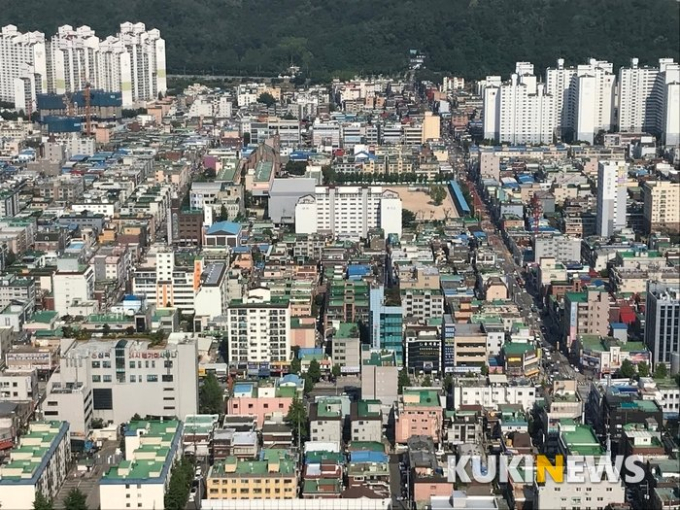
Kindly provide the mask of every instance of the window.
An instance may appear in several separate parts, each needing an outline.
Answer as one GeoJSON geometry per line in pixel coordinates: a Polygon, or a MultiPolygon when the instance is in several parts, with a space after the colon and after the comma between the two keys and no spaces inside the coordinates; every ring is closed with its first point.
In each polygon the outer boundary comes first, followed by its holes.
{"type": "Polygon", "coordinates": [[[104,375],[103,377],[103,381],[104,383],[108,383],[112,382],[112,376],[110,375],[104,375]]]}
{"type": "Polygon", "coordinates": [[[162,382],[173,382],[174,378],[172,374],[166,374],[162,375],[162,382]]]}
{"type": "Polygon", "coordinates": [[[99,375],[93,375],[92,377],[92,381],[93,383],[97,383],[101,382],[101,376],[99,375]]]}
{"type": "Polygon", "coordinates": [[[101,367],[101,363],[98,361],[93,361],[92,363],[92,367],[93,369],[97,369],[101,367]]]}
{"type": "Polygon", "coordinates": [[[149,382],[158,382],[158,376],[154,374],[149,374],[146,379],[148,383],[149,382]]]}

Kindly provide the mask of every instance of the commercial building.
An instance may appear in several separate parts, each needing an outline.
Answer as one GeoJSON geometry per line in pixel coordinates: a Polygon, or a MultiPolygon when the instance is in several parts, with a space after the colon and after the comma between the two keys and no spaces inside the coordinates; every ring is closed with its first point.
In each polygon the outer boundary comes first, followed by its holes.
{"type": "Polygon", "coordinates": [[[597,235],[605,238],[626,227],[626,209],[627,189],[625,185],[627,174],[627,164],[623,161],[610,160],[612,161],[599,161],[598,166],[597,195],[597,235]]]}
{"type": "Polygon", "coordinates": [[[404,365],[409,373],[432,373],[436,374],[441,372],[442,349],[441,336],[436,327],[417,327],[407,327],[405,331],[404,353],[405,357],[404,365]]]}
{"type": "Polygon", "coordinates": [[[680,284],[664,283],[651,281],[647,285],[646,299],[645,344],[652,354],[652,359],[654,366],[661,363],[666,364],[668,369],[671,365],[671,355],[680,352],[680,284]]]}
{"type": "Polygon", "coordinates": [[[370,304],[369,327],[372,348],[378,350],[395,351],[397,362],[401,363],[403,359],[403,324],[404,312],[397,289],[393,288],[386,291],[382,285],[370,289],[370,304]]]}
{"type": "Polygon", "coordinates": [[[402,203],[397,192],[378,186],[363,187],[359,186],[317,186],[314,193],[300,197],[295,207],[295,232],[299,234],[310,234],[320,232],[329,232],[335,235],[366,238],[370,229],[381,228],[386,238],[390,234],[401,236],[402,230],[401,219],[402,203]]]}
{"type": "MultiPolygon", "coordinates": [[[[610,505],[623,504],[626,500],[624,486],[615,467],[613,467],[614,478],[610,479],[609,474],[605,471],[596,476],[586,469],[581,472],[585,483],[566,483],[556,482],[551,476],[547,476],[544,483],[536,483],[536,508],[588,508],[602,510],[610,505]]],[[[595,462],[610,454],[601,445],[591,427],[583,425],[577,425],[565,422],[559,424],[559,450],[566,458],[563,466],[567,466],[570,456],[582,456],[595,462]]]]}
{"type": "Polygon", "coordinates": [[[396,359],[396,354],[390,351],[386,352],[372,351],[366,346],[362,352],[361,377],[361,397],[364,399],[379,400],[386,406],[391,407],[398,397],[398,380],[399,366],[396,359]]]}
{"type": "Polygon", "coordinates": [[[543,258],[553,258],[558,262],[562,263],[571,262],[579,262],[581,259],[581,239],[576,236],[547,234],[534,235],[534,261],[538,262],[543,258]]]}
{"type": "Polygon", "coordinates": [[[227,327],[227,359],[229,363],[256,363],[289,361],[291,352],[290,313],[290,301],[284,297],[272,296],[269,288],[251,289],[242,299],[230,301],[227,313],[228,322],[227,327]]]}
{"type": "Polygon", "coordinates": [[[9,461],[0,466],[0,506],[3,508],[21,510],[32,510],[37,493],[40,493],[48,499],[54,498],[66,478],[71,461],[71,444],[69,438],[69,423],[59,421],[37,421],[30,424],[28,432],[22,435],[18,446],[11,450],[9,461]]]}
{"type": "Polygon", "coordinates": [[[507,375],[491,374],[486,380],[470,379],[466,377],[458,377],[453,386],[453,396],[454,408],[457,412],[462,406],[481,405],[485,408],[496,409],[501,405],[512,404],[520,404],[524,410],[531,410],[539,397],[537,387],[531,384],[526,380],[520,381],[508,381],[507,375]]]}
{"type": "Polygon", "coordinates": [[[127,422],[134,414],[156,416],[183,417],[189,414],[196,414],[198,402],[197,363],[198,355],[197,338],[185,333],[172,333],[166,342],[156,345],[149,341],[136,339],[96,340],[81,342],[72,342],[70,346],[63,345],[58,380],[61,388],[75,387],[81,383],[92,390],[82,392],[84,400],[79,406],[86,407],[88,395],[91,394],[94,417],[115,423],[127,422]]]}
{"type": "Polygon", "coordinates": [[[677,232],[680,228],[680,183],[668,181],[647,181],[642,185],[643,193],[644,207],[643,211],[645,232],[650,233],[657,231],[664,231],[677,232]]]}
{"type": "Polygon", "coordinates": [[[181,454],[181,443],[183,428],[182,422],[172,419],[170,420],[132,422],[126,425],[124,434],[125,444],[125,460],[115,466],[109,468],[99,482],[100,510],[119,510],[129,508],[164,508],[164,498],[169,486],[172,467],[181,454]]]}
{"type": "Polygon", "coordinates": [[[297,498],[298,486],[298,475],[295,461],[287,457],[283,450],[271,450],[271,454],[264,460],[241,460],[232,456],[211,466],[206,477],[206,500],[238,500],[240,505],[232,508],[248,508],[246,500],[264,499],[269,500],[291,500],[297,498]]]}

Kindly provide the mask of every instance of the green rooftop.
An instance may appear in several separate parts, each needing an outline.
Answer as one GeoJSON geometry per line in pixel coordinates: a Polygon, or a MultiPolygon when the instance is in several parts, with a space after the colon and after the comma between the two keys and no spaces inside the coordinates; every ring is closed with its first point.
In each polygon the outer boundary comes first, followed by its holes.
{"type": "Polygon", "coordinates": [[[439,394],[437,390],[431,389],[415,388],[405,388],[403,392],[403,399],[404,405],[425,406],[439,406],[439,394]]]}
{"type": "Polygon", "coordinates": [[[295,472],[295,463],[290,460],[283,460],[276,458],[269,460],[258,460],[256,461],[239,459],[233,456],[230,456],[221,461],[216,462],[210,470],[209,478],[218,477],[222,478],[235,477],[259,477],[270,476],[293,475],[295,472]],[[274,467],[278,463],[278,470],[274,467]]]}
{"type": "Polygon", "coordinates": [[[382,416],[381,407],[381,402],[378,400],[359,400],[357,403],[357,414],[359,418],[378,418],[382,416]]]}
{"type": "Polygon", "coordinates": [[[36,469],[40,466],[44,458],[48,453],[54,442],[60,440],[60,436],[66,435],[66,423],[59,421],[38,421],[31,424],[27,433],[20,437],[19,445],[10,451],[10,461],[0,467],[0,488],[4,481],[11,483],[19,479],[31,479],[35,474],[36,469]]]}
{"type": "Polygon", "coordinates": [[[362,441],[356,441],[351,443],[349,447],[348,446],[349,451],[369,451],[376,452],[385,453],[385,446],[382,442],[362,441]]]}
{"type": "Polygon", "coordinates": [[[596,437],[592,427],[583,425],[577,425],[571,430],[562,430],[562,439],[568,450],[568,453],[574,455],[587,455],[585,456],[601,455],[605,453],[604,449],[596,437]]]}
{"type": "Polygon", "coordinates": [[[318,493],[322,492],[325,494],[340,493],[342,489],[341,481],[336,479],[316,479],[312,480],[304,480],[303,493],[318,493]]]}
{"type": "Polygon", "coordinates": [[[359,338],[359,330],[356,324],[350,323],[341,322],[338,328],[335,333],[335,338],[340,338],[344,339],[351,338],[359,338]]]}
{"type": "Polygon", "coordinates": [[[172,461],[173,440],[176,434],[180,433],[180,422],[176,420],[152,421],[141,420],[128,423],[125,432],[125,436],[140,436],[140,445],[132,452],[126,452],[126,460],[121,461],[117,466],[113,466],[103,475],[101,483],[112,482],[119,480],[145,480],[160,477],[167,463],[172,461]]]}
{"type": "Polygon", "coordinates": [[[584,292],[567,292],[565,295],[565,299],[571,301],[569,302],[575,303],[573,302],[583,303],[587,302],[587,294],[584,292]]]}
{"type": "Polygon", "coordinates": [[[273,163],[268,161],[260,161],[256,166],[255,171],[255,175],[254,180],[257,182],[265,182],[269,181],[273,170],[273,163]]]}
{"type": "Polygon", "coordinates": [[[32,322],[35,322],[48,324],[54,320],[58,316],[58,312],[52,311],[41,311],[35,313],[32,318],[32,322]]]}
{"type": "Polygon", "coordinates": [[[520,356],[535,349],[532,345],[528,343],[516,342],[508,342],[503,345],[506,356],[520,356]]]}

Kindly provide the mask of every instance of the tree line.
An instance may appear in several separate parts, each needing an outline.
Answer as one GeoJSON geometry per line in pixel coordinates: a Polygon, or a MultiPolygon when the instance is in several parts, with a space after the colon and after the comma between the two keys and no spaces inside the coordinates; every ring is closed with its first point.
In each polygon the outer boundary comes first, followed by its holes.
{"type": "Polygon", "coordinates": [[[635,55],[644,64],[652,64],[661,57],[678,57],[680,16],[677,1],[605,0],[429,0],[422,2],[404,2],[393,0],[327,2],[323,0],[222,0],[122,0],[102,3],[94,2],[39,0],[28,2],[8,0],[0,11],[0,24],[16,24],[22,31],[42,30],[49,38],[61,24],[89,25],[103,38],[118,31],[119,24],[124,21],[142,21],[150,28],[158,28],[166,41],[169,73],[186,74],[277,76],[293,64],[301,68],[301,75],[316,81],[324,81],[333,77],[346,78],[356,73],[397,73],[406,69],[409,49],[417,49],[425,54],[428,69],[476,79],[492,74],[508,75],[513,71],[515,62],[531,60],[540,70],[553,65],[560,56],[571,64],[583,63],[589,57],[612,61],[618,68],[635,55]]]}

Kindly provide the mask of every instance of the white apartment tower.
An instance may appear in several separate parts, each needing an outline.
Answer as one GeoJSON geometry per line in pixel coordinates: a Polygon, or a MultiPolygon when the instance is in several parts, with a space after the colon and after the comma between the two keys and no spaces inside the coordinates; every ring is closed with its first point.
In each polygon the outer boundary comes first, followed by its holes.
{"type": "Polygon", "coordinates": [[[48,61],[44,34],[37,32],[20,33],[15,25],[8,25],[3,27],[0,36],[0,94],[0,100],[14,103],[16,108],[26,111],[34,111],[36,95],[47,91],[48,85],[48,61]]]}
{"type": "Polygon", "coordinates": [[[316,186],[315,193],[301,197],[295,207],[295,225],[296,233],[305,233],[330,232],[335,235],[366,238],[369,230],[373,228],[381,228],[386,236],[393,234],[400,236],[402,231],[401,219],[402,205],[401,200],[396,192],[377,186],[364,187],[360,186],[316,186]]]}
{"type": "Polygon", "coordinates": [[[659,59],[659,67],[640,67],[638,59],[632,58],[630,67],[622,67],[619,74],[619,127],[620,131],[637,132],[647,132],[657,135],[661,135],[665,146],[677,145],[680,140],[680,65],[669,58],[659,59]]]}
{"type": "Polygon", "coordinates": [[[558,59],[556,68],[549,68],[546,72],[546,81],[547,93],[553,97],[557,132],[559,136],[571,135],[574,140],[585,141],[592,144],[595,136],[600,130],[609,131],[614,123],[616,88],[616,80],[611,63],[589,59],[588,64],[565,68],[563,59],[558,59]]]}
{"type": "Polygon", "coordinates": [[[48,88],[52,92],[58,94],[71,93],[83,90],[88,82],[98,86],[100,73],[99,50],[100,42],[94,31],[89,26],[82,26],[75,29],[69,25],[65,25],[58,28],[57,34],[52,37],[49,43],[50,71],[48,88]]]}
{"type": "Polygon", "coordinates": [[[498,85],[491,81],[484,87],[484,128],[485,138],[490,138],[500,142],[506,142],[514,145],[525,144],[547,144],[552,143],[555,124],[553,98],[547,92],[544,84],[538,83],[537,78],[533,73],[533,64],[519,61],[516,65],[516,71],[508,82],[498,85]]]}
{"type": "Polygon", "coordinates": [[[627,190],[625,184],[627,172],[627,166],[625,161],[600,161],[598,165],[597,200],[597,236],[608,237],[626,226],[626,202],[627,190]]]}
{"type": "Polygon", "coordinates": [[[290,360],[291,345],[290,322],[290,305],[288,300],[272,298],[270,289],[262,288],[249,290],[242,300],[232,301],[227,309],[228,327],[228,344],[227,355],[229,363],[266,363],[290,360]]]}
{"type": "Polygon", "coordinates": [[[147,30],[144,23],[121,23],[119,34],[100,40],[89,26],[82,26],[75,29],[69,25],[59,27],[56,34],[46,43],[44,34],[39,32],[21,33],[12,24],[4,27],[0,36],[0,60],[3,64],[0,74],[0,100],[14,102],[17,108],[24,109],[34,106],[36,94],[47,92],[62,94],[83,90],[88,82],[95,89],[122,93],[123,107],[130,107],[136,103],[155,99],[158,95],[167,91],[165,52],[165,43],[157,29],[147,30]]]}

